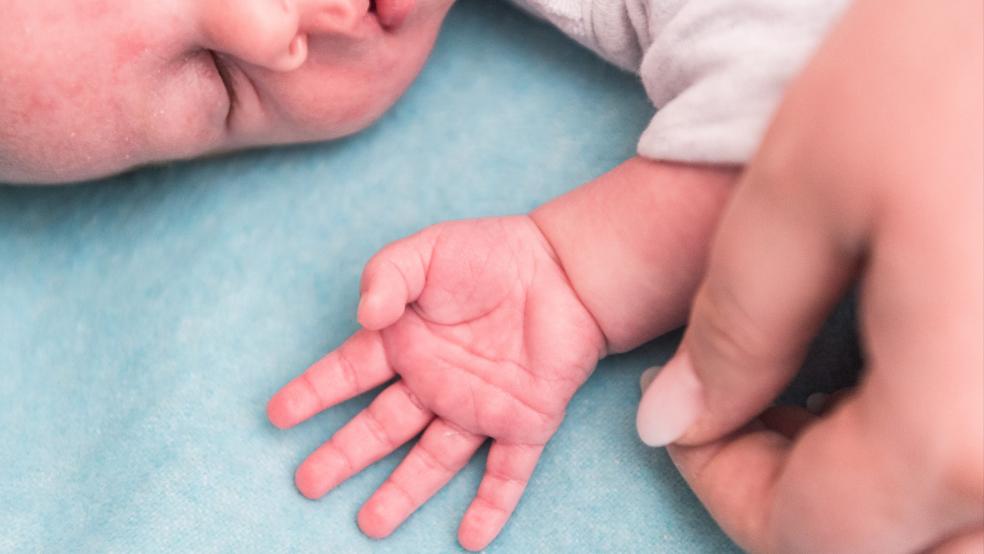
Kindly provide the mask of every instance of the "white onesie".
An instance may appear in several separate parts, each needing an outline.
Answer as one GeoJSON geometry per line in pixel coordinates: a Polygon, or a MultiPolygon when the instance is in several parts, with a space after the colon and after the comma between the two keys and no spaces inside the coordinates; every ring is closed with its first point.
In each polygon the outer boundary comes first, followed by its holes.
{"type": "Polygon", "coordinates": [[[805,63],[848,0],[512,0],[525,9],[545,19],[610,62],[640,75],[646,90],[658,111],[637,144],[639,155],[655,159],[703,163],[745,163],[755,151],[788,82],[805,63]]]}

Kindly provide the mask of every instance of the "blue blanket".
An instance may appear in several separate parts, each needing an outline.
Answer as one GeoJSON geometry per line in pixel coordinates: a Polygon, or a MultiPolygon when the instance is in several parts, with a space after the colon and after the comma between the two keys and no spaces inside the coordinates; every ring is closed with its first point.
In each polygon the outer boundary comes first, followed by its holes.
{"type": "MultiPolygon", "coordinates": [[[[652,111],[636,79],[605,64],[549,28],[503,5],[471,0],[454,8],[429,66],[402,102],[376,126],[356,137],[331,143],[266,150],[151,168],[83,186],[48,189],[0,189],[0,551],[93,552],[455,552],[457,524],[476,489],[484,462],[484,452],[389,539],[377,542],[362,536],[354,523],[357,510],[406,452],[406,447],[314,503],[301,497],[292,486],[292,471],[303,458],[368,402],[370,394],[331,410],[290,431],[278,431],[265,421],[264,404],[277,388],[354,331],[359,272],[367,259],[384,244],[435,222],[455,218],[523,212],[599,174],[629,156],[652,111]]],[[[645,448],[636,437],[633,425],[641,370],[668,357],[677,337],[664,338],[635,353],[605,360],[571,404],[566,422],[548,447],[517,513],[489,552],[727,551],[734,548],[710,520],[662,451],[645,448]]]]}

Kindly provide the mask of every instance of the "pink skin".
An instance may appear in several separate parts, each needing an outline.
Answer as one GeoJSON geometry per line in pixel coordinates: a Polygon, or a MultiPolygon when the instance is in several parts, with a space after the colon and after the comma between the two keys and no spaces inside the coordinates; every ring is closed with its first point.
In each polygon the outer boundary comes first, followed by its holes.
{"type": "Polygon", "coordinates": [[[493,441],[482,483],[460,526],[459,540],[466,549],[481,550],[495,538],[517,505],[545,445],[561,423],[567,403],[606,351],[605,339],[597,323],[580,302],[546,239],[529,216],[443,223],[386,247],[367,264],[358,318],[365,328],[280,390],[268,404],[269,419],[280,428],[290,427],[329,407],[396,378],[371,404],[312,454],[296,471],[296,485],[305,496],[317,499],[354,474],[387,455],[423,431],[423,436],[396,470],[366,503],[358,515],[359,526],[370,537],[386,537],[458,472],[489,436],[493,441]]]}
{"type": "Polygon", "coordinates": [[[495,538],[515,508],[544,447],[562,421],[567,403],[607,351],[625,351],[680,324],[702,268],[709,236],[737,172],[731,169],[662,164],[636,158],[525,216],[442,223],[386,247],[369,262],[364,273],[359,316],[363,329],[279,391],[268,404],[268,418],[280,428],[290,427],[334,405],[396,378],[372,403],[297,468],[295,483],[304,495],[315,499],[424,431],[417,445],[359,512],[359,526],[370,537],[386,537],[455,475],[489,436],[493,439],[483,481],[458,530],[462,546],[479,551],[495,538]]]}
{"type": "Polygon", "coordinates": [[[166,0],[159,2],[130,2],[122,0],[8,0],[0,24],[0,182],[64,182],[104,176],[139,165],[260,145],[331,139],[350,134],[369,125],[397,100],[421,69],[453,0],[380,0],[376,12],[369,12],[370,0],[166,0]]]}
{"type": "MultiPolygon", "coordinates": [[[[371,537],[385,537],[463,467],[487,437],[493,438],[485,476],[458,535],[465,548],[482,549],[497,535],[515,507],[545,445],[560,424],[568,401],[607,350],[624,351],[680,324],[700,273],[709,234],[730,188],[733,172],[632,159],[600,178],[526,216],[442,224],[386,248],[367,266],[359,315],[364,329],[284,388],[269,403],[269,419],[282,428],[293,425],[323,409],[398,377],[373,403],[297,469],[297,485],[304,495],[315,498],[423,431],[417,446],[360,512],[359,525],[371,537]]],[[[376,118],[404,91],[423,63],[452,0],[379,0],[376,14],[367,14],[368,0],[167,0],[159,2],[125,2],[121,0],[8,0],[0,26],[0,182],[71,181],[108,174],[141,164],[265,144],[327,139],[358,131],[376,118]]]]}

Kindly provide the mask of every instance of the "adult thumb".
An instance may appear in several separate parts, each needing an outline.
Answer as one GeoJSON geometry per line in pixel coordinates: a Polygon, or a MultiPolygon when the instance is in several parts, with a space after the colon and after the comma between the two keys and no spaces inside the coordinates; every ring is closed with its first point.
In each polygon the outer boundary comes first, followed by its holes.
{"type": "Polygon", "coordinates": [[[765,409],[795,374],[814,335],[853,277],[861,249],[844,248],[844,219],[834,210],[820,207],[834,205],[832,198],[817,198],[831,191],[792,184],[787,180],[750,172],[743,177],[717,231],[707,270],[692,307],[689,326],[677,354],[664,367],[644,393],[637,416],[637,427],[642,440],[653,447],[671,443],[696,444],[715,440],[740,427],[765,409]]]}

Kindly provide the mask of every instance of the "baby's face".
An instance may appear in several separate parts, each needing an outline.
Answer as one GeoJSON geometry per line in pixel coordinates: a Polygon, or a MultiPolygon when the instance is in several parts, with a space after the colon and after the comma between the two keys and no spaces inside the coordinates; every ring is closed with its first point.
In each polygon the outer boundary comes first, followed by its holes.
{"type": "Polygon", "coordinates": [[[330,139],[359,131],[381,115],[407,88],[424,63],[452,0],[5,0],[0,18],[0,182],[71,181],[111,174],[140,164],[188,157],[258,145],[330,139]]]}

